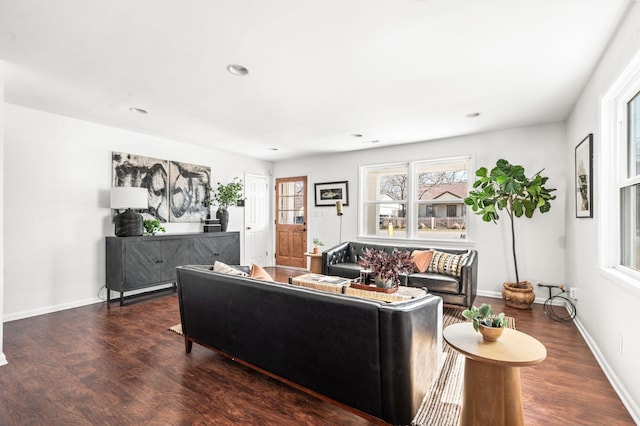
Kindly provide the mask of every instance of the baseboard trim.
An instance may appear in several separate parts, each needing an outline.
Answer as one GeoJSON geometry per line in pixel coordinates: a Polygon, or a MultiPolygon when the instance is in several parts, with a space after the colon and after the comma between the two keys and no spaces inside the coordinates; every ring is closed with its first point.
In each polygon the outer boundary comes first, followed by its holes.
{"type": "Polygon", "coordinates": [[[620,381],[615,373],[612,369],[595,342],[579,320],[578,318],[574,319],[574,323],[583,337],[611,385],[626,408],[636,424],[640,424],[640,408],[633,400],[624,386],[620,381]]]}
{"type": "Polygon", "coordinates": [[[0,366],[3,366],[8,364],[8,362],[4,353],[0,352],[0,366]]]}
{"type": "MultiPolygon", "coordinates": [[[[502,299],[502,295],[501,292],[479,290],[478,292],[477,290],[477,296],[480,296],[492,298],[502,299]]],[[[533,303],[538,304],[544,304],[547,299],[547,298],[540,297],[536,297],[536,298],[533,303]]],[[[561,302],[556,302],[554,301],[554,305],[562,306],[560,305],[564,304],[560,301],[561,302]]]]}
{"type": "Polygon", "coordinates": [[[60,311],[84,306],[97,303],[103,302],[105,301],[97,297],[56,305],[50,306],[32,310],[28,310],[6,315],[3,318],[3,322],[8,322],[21,319],[42,315],[60,311]]]}

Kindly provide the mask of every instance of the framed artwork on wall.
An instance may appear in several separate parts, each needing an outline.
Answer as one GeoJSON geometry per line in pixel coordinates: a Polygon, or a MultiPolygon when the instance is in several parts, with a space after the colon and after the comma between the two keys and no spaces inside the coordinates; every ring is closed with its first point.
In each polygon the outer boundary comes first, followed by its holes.
{"type": "Polygon", "coordinates": [[[315,183],[315,206],[335,206],[337,201],[341,201],[343,206],[348,206],[348,181],[339,181],[337,182],[315,183]]]}
{"type": "Polygon", "coordinates": [[[576,218],[593,218],[593,134],[590,134],[578,144],[575,149],[575,183],[576,205],[576,218]]]}
{"type": "Polygon", "coordinates": [[[149,205],[147,211],[142,213],[144,219],[158,219],[162,222],[179,222],[190,223],[200,222],[206,217],[208,209],[203,202],[207,197],[211,179],[211,167],[159,159],[122,152],[112,152],[112,187],[130,186],[135,187],[142,187],[148,189],[149,205]]]}
{"type": "Polygon", "coordinates": [[[112,152],[112,187],[127,187],[127,186],[147,188],[149,193],[149,208],[146,212],[142,213],[144,219],[158,219],[163,223],[169,221],[169,201],[168,197],[169,187],[169,161],[129,153],[119,152],[112,152]]]}

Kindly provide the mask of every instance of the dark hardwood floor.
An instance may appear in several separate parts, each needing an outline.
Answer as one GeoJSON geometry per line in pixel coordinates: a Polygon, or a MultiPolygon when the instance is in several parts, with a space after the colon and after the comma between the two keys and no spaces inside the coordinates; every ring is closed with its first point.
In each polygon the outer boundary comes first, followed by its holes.
{"type": "MultiPolygon", "coordinates": [[[[180,321],[176,294],[146,299],[121,307],[116,303],[103,303],[5,323],[4,328],[4,351],[10,364],[0,367],[0,425],[130,425],[137,424],[172,425],[202,424],[319,425],[362,425],[370,423],[354,414],[255,372],[197,344],[190,354],[185,354],[183,339],[167,329],[180,321]]],[[[511,310],[498,299],[477,298],[476,304],[486,302],[516,318],[516,329],[535,336],[548,348],[548,358],[539,365],[521,369],[525,415],[528,425],[632,425],[633,421],[611,387],[575,326],[571,324],[554,322],[545,315],[540,304],[530,311],[511,310]]],[[[286,282],[287,277],[303,273],[299,270],[267,268],[277,280],[286,282]]]]}

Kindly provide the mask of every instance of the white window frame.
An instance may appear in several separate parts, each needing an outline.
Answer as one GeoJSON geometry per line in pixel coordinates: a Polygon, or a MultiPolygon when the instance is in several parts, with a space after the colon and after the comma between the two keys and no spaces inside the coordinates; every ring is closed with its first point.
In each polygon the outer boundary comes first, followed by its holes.
{"type": "MultiPolygon", "coordinates": [[[[421,202],[416,199],[415,174],[418,166],[424,164],[450,163],[463,161],[467,163],[467,194],[471,189],[475,178],[474,165],[474,159],[472,155],[462,155],[460,156],[385,163],[360,165],[358,188],[358,240],[365,240],[415,244],[423,244],[432,242],[442,246],[461,247],[471,246],[475,243],[470,238],[472,234],[470,211],[468,206],[464,205],[466,221],[465,238],[417,238],[417,219],[415,215],[416,208],[421,202]],[[406,203],[406,238],[381,236],[366,234],[365,230],[366,224],[366,210],[365,205],[369,202],[366,198],[365,183],[368,170],[390,167],[401,167],[406,165],[408,180],[406,203]]],[[[446,204],[451,202],[441,201],[446,204]]],[[[436,204],[436,201],[429,204],[436,204]]]]}
{"type": "Polygon", "coordinates": [[[628,138],[627,105],[640,91],[640,52],[635,57],[603,98],[601,104],[601,119],[602,139],[596,152],[600,174],[598,189],[601,200],[597,203],[598,225],[598,237],[600,250],[598,256],[601,273],[614,282],[631,287],[640,292],[640,272],[621,264],[621,206],[620,189],[640,182],[640,175],[628,179],[628,138]]]}

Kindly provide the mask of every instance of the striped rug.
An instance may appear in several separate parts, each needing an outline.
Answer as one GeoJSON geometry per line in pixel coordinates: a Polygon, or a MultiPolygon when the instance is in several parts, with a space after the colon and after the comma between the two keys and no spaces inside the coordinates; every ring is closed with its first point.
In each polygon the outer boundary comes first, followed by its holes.
{"type": "MultiPolygon", "coordinates": [[[[458,426],[462,399],[462,388],[464,372],[464,356],[452,349],[447,343],[443,341],[444,362],[438,377],[427,394],[412,424],[416,426],[458,426]]],[[[468,321],[461,316],[462,309],[445,307],[443,311],[443,329],[452,324],[468,321]]],[[[515,318],[508,317],[508,324],[509,328],[515,328],[515,318]]]]}

